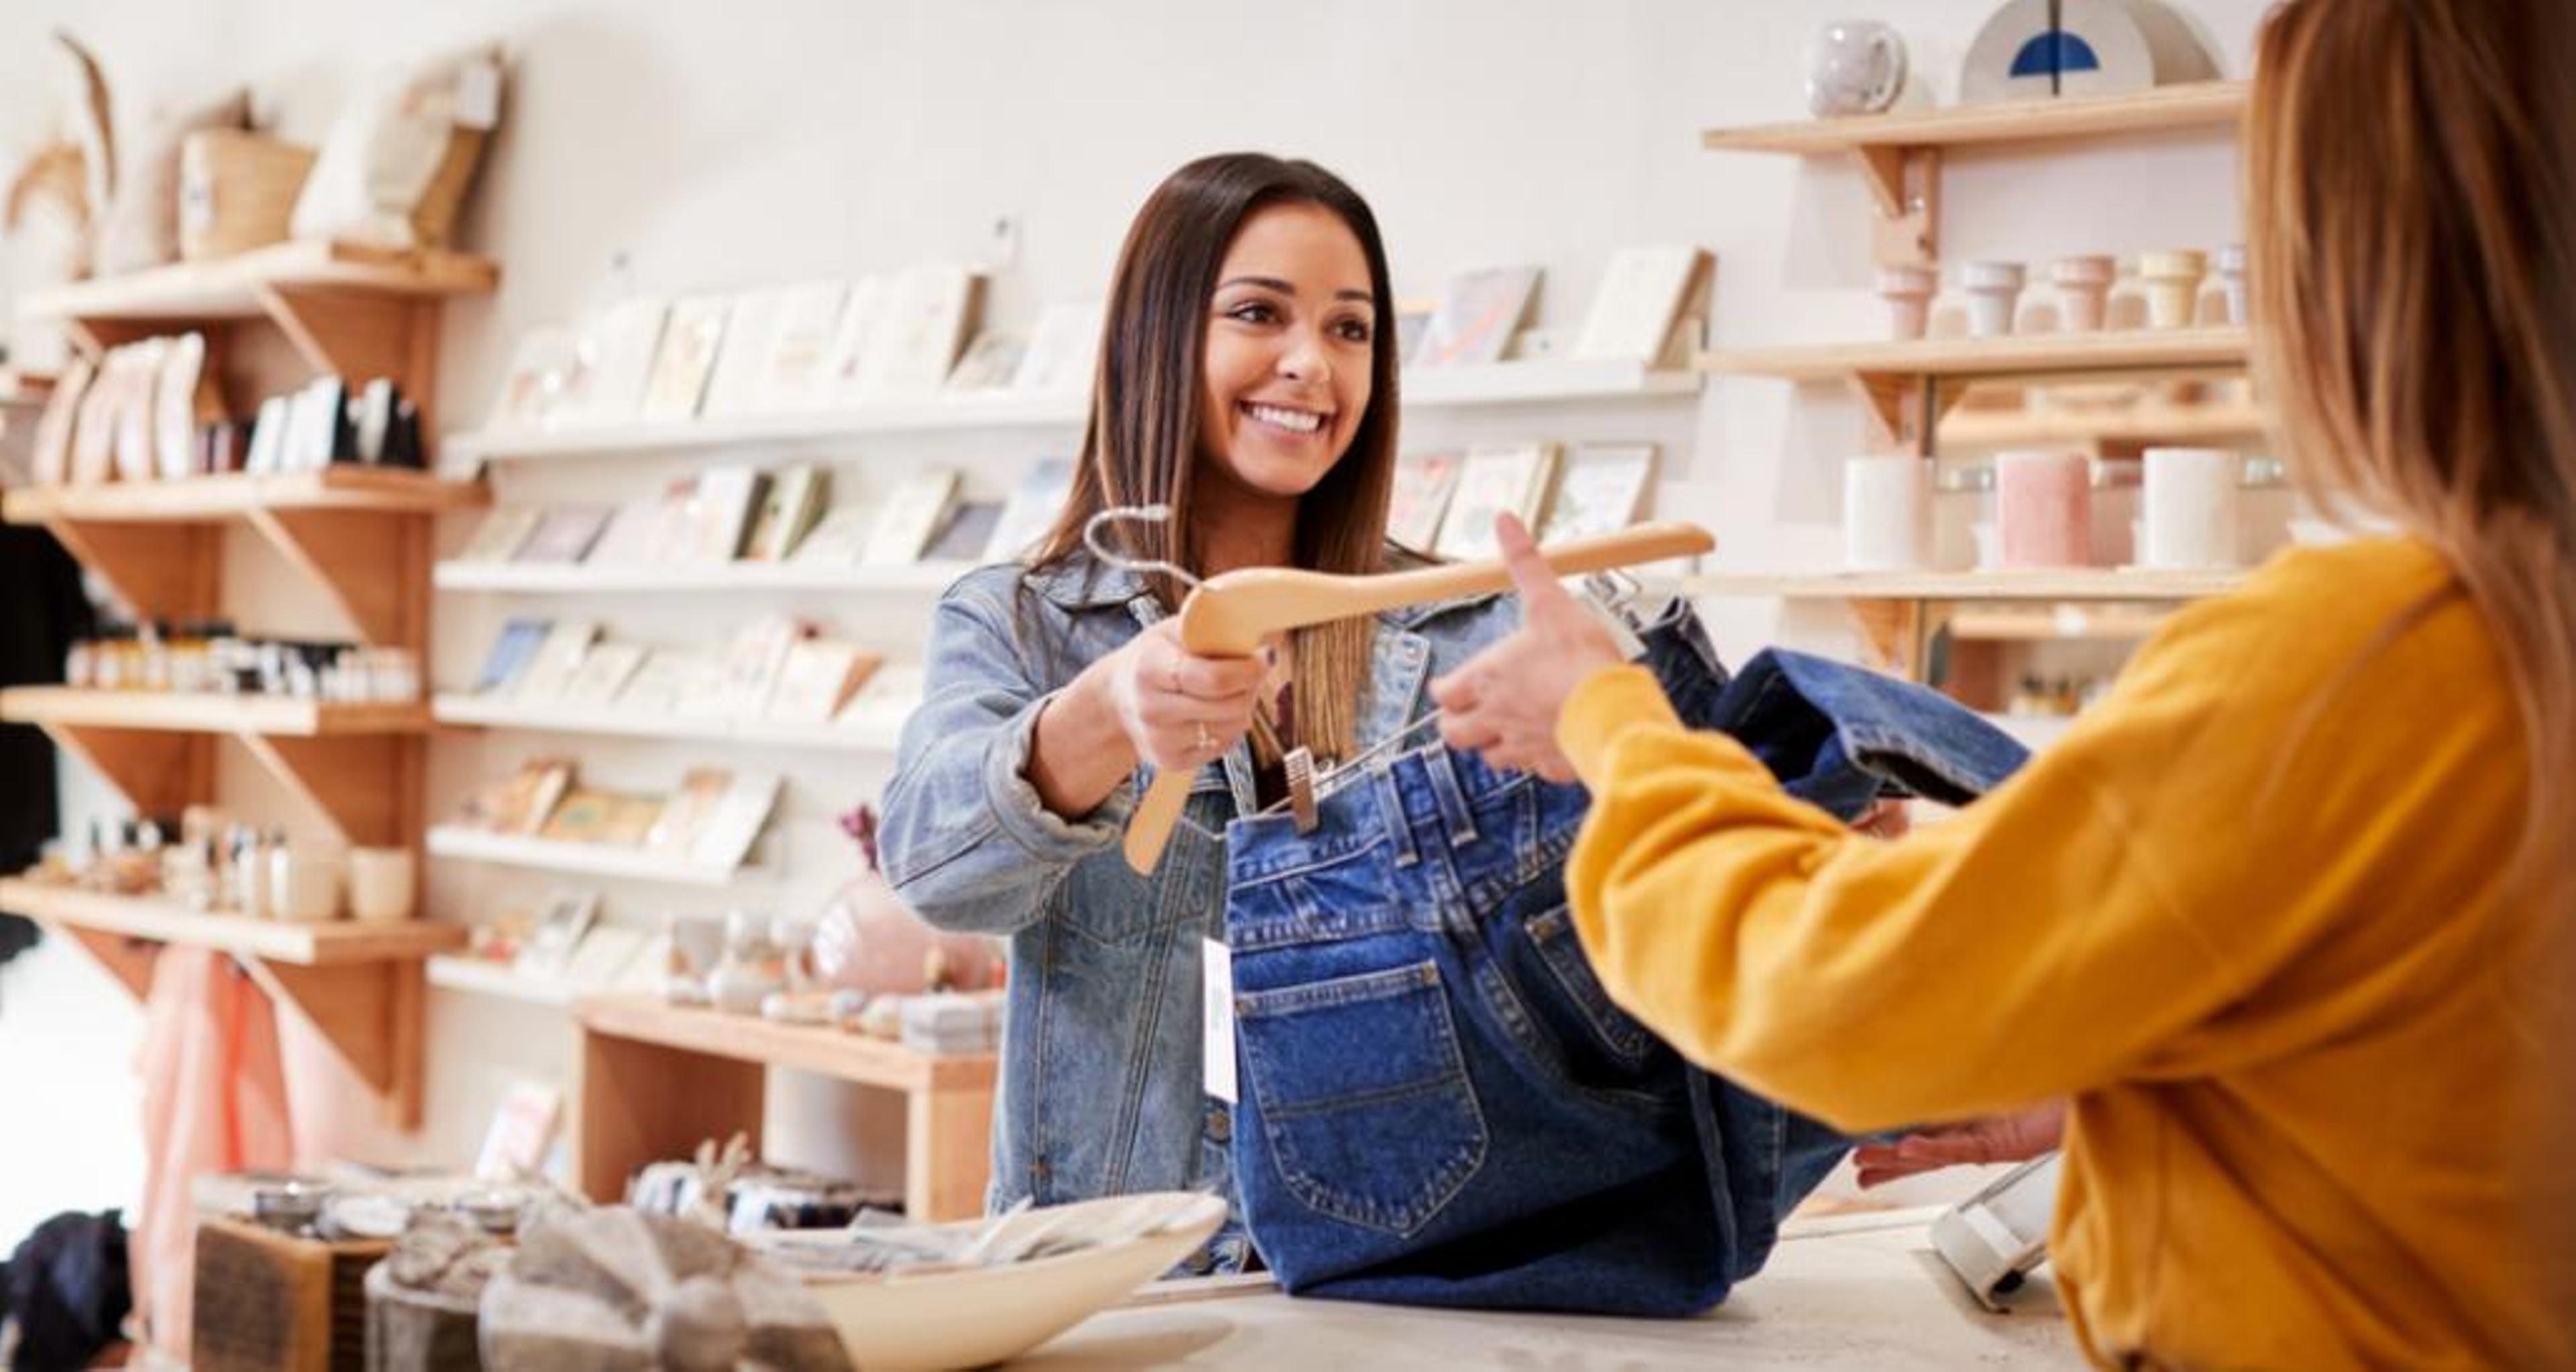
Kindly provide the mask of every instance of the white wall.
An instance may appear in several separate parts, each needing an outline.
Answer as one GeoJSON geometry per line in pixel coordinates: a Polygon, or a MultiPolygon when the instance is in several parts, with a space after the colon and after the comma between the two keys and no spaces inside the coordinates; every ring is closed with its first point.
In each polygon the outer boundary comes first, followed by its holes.
{"type": "MultiPolygon", "coordinates": [[[[191,99],[237,77],[288,137],[315,139],[368,64],[498,37],[515,57],[505,125],[468,217],[467,240],[504,264],[499,294],[450,308],[441,404],[451,426],[473,424],[521,328],[571,318],[621,293],[718,289],[982,254],[997,216],[1021,221],[1020,261],[994,284],[992,317],[1024,324],[1045,301],[1098,296],[1127,217],[1158,178],[1190,155],[1242,146],[1313,157],[1369,195],[1386,230],[1400,294],[1431,295],[1450,271],[1503,260],[1544,266],[1543,323],[1574,323],[1610,251],[1624,243],[1695,240],[1718,254],[1715,340],[1727,344],[1874,336],[1865,190],[1847,165],[1699,152],[1701,127],[1799,117],[1806,35],[1854,8],[1837,0],[1637,0],[1570,5],[1541,0],[1329,0],[1290,9],[1225,0],[628,3],[468,0],[433,6],[298,0],[17,4],[0,24],[0,135],[23,128],[51,70],[29,47],[45,22],[71,22],[95,41],[131,108],[151,91],[191,99]]],[[[1688,499],[1660,511],[1709,524],[1730,567],[1809,566],[1834,556],[1838,457],[1865,444],[1860,411],[1835,390],[1722,379],[1696,405],[1538,409],[1414,423],[1410,446],[1516,436],[1659,440],[1688,499]]],[[[2237,237],[2233,154],[2207,135],[2087,146],[2080,154],[1956,157],[1945,187],[1944,257],[1953,260],[2216,244],[2237,237]]],[[[559,1022],[546,1012],[442,993],[434,996],[430,1129],[394,1150],[461,1161],[509,1075],[569,1068],[559,1022]]],[[[827,814],[883,784],[883,762],[796,766],[796,805],[775,846],[801,870],[781,906],[810,911],[843,860],[827,814]]],[[[998,491],[1031,449],[1025,437],[990,435],[785,448],[748,457],[824,456],[859,482],[887,455],[961,464],[974,484],[998,491]]],[[[1890,6],[1933,93],[1948,100],[1961,56],[1992,0],[1911,0],[1890,6]]],[[[742,605],[602,602],[532,610],[599,614],[628,637],[719,639],[742,605]]],[[[1717,606],[1722,645],[1738,656],[1777,635],[1833,644],[1847,637],[1837,611],[1717,606]]],[[[93,1082],[127,1070],[122,1046],[51,1039],[34,996],[0,1014],[0,1082],[35,1044],[88,1061],[93,1082]]],[[[448,684],[467,676],[504,607],[447,597],[440,604],[436,674],[448,684]]],[[[433,813],[541,739],[442,742],[433,771],[433,813]]],[[[633,492],[651,465],[612,460],[502,483],[504,500],[633,492]]],[[[663,785],[705,754],[668,744],[583,744],[598,780],[663,785]]],[[[2263,0],[2183,0],[2228,75],[2240,75],[2263,0]]],[[[919,600],[804,606],[900,651],[918,640],[919,600]]],[[[433,892],[447,914],[468,914],[507,894],[503,877],[442,866],[433,892]]],[[[802,1159],[847,1164],[841,1102],[787,1134],[802,1159]]],[[[662,891],[611,889],[620,919],[713,906],[662,891]]],[[[118,1194],[121,1152],[41,1208],[118,1194]]],[[[125,1119],[85,1113],[63,1127],[118,1139],[125,1119]]],[[[0,1177],[23,1178],[17,1141],[0,1141],[0,1177]]],[[[274,577],[235,558],[246,595],[274,577]]],[[[68,977],[55,960],[17,975],[68,977]]]]}

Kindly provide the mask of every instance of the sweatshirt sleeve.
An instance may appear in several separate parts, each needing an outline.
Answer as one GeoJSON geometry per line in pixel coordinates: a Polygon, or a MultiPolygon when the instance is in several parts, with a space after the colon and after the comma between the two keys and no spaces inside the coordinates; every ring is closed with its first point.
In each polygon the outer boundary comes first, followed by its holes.
{"type": "Polygon", "coordinates": [[[1825,812],[1788,796],[1750,753],[1726,735],[1684,728],[1645,669],[1621,665],[1586,678],[1561,713],[1557,740],[1596,799],[1566,869],[1570,899],[1582,942],[1614,998],[1695,1061],[1844,1129],[1878,1129],[2009,1109],[2101,1082],[2131,1068],[2243,989],[2199,928],[2177,914],[2113,794],[2089,780],[2080,748],[2054,748],[1989,797],[1895,842],[1855,835],[1825,812]]]}

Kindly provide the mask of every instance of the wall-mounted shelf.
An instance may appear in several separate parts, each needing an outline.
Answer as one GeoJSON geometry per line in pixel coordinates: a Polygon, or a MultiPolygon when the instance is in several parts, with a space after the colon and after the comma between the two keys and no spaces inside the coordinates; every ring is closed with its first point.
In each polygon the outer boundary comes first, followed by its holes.
{"type": "Polygon", "coordinates": [[[707,740],[806,749],[871,753],[891,753],[899,742],[897,730],[834,724],[812,725],[787,724],[762,720],[620,712],[613,707],[524,704],[463,694],[442,694],[433,701],[432,714],[439,724],[677,740],[707,740]]]}
{"type": "Polygon", "coordinates": [[[2095,441],[2132,446],[2159,442],[2186,443],[2262,437],[2268,430],[2271,414],[2259,405],[2229,402],[2203,405],[2155,403],[2108,408],[1960,408],[1949,411],[1936,428],[1940,443],[1982,448],[2095,441]]]}
{"type": "Polygon", "coordinates": [[[488,258],[440,250],[403,251],[373,248],[346,242],[308,240],[282,243],[211,261],[172,264],[118,277],[79,282],[26,296],[18,305],[22,315],[58,319],[207,320],[262,317],[271,310],[267,297],[275,292],[308,290],[338,293],[430,298],[491,293],[498,285],[499,270],[488,258]]]}
{"type": "Polygon", "coordinates": [[[916,1220],[942,1221],[980,1214],[989,1167],[988,1153],[997,1059],[991,1054],[933,1055],[825,1027],[787,1026],[751,1017],[673,1006],[651,996],[608,996],[576,1002],[583,1043],[574,1130],[575,1187],[597,1201],[614,1201],[641,1163],[684,1154],[701,1139],[748,1131],[757,1149],[764,1112],[767,1067],[784,1067],[905,1094],[907,1107],[905,1209],[916,1220]]]}
{"type": "Polygon", "coordinates": [[[2081,569],[1936,572],[1741,573],[1695,576],[1686,583],[1691,595],[1717,597],[1952,602],[2020,601],[2168,601],[2197,599],[2226,593],[2240,586],[2249,574],[2241,569],[2196,571],[2081,569]]]}
{"type": "Polygon", "coordinates": [[[128,523],[210,523],[250,517],[258,513],[324,511],[427,514],[488,505],[490,490],[480,483],[444,480],[419,472],[340,463],[320,470],[267,475],[221,475],[170,481],[31,488],[8,491],[1,506],[10,524],[44,524],[63,519],[128,523]]]}
{"type": "Polygon", "coordinates": [[[515,835],[496,834],[455,825],[440,825],[426,831],[425,846],[431,856],[573,874],[712,888],[735,886],[758,874],[741,867],[720,867],[632,847],[567,842],[515,835]]]}
{"type": "Polygon", "coordinates": [[[2166,619],[2165,613],[2114,604],[2110,606],[2059,604],[2044,610],[1962,610],[1947,617],[1946,628],[1952,639],[1975,642],[2123,641],[2144,639],[2156,631],[2166,619]]]}
{"type": "Polygon", "coordinates": [[[931,593],[941,591],[973,568],[969,563],[921,563],[883,567],[840,567],[791,563],[736,563],[701,565],[621,565],[442,562],[434,568],[433,583],[439,590],[526,594],[733,593],[772,591],[931,593]]]}
{"type": "MultiPolygon", "coordinates": [[[[651,451],[713,449],[891,434],[1024,428],[1078,431],[1088,418],[1089,396],[1085,392],[1025,395],[1002,392],[958,394],[847,409],[671,423],[570,426],[534,431],[483,430],[447,436],[440,449],[447,469],[461,476],[489,462],[573,459],[651,451]]],[[[1695,395],[1704,389],[1705,377],[1689,369],[1654,368],[1637,361],[1543,359],[1457,367],[1408,369],[1401,380],[1403,403],[1414,409],[1668,398],[1695,395]]]]}
{"type": "Polygon", "coordinates": [[[509,964],[463,954],[446,954],[430,958],[425,966],[430,987],[513,1000],[528,1004],[563,1009],[572,1005],[579,992],[571,982],[558,978],[541,978],[522,974],[509,964]]]}
{"type": "Polygon", "coordinates": [[[0,880],[0,908],[47,923],[79,943],[139,1000],[149,991],[153,959],[160,946],[174,944],[215,949],[236,959],[273,999],[296,1006],[355,1072],[378,1093],[387,1120],[400,1129],[415,1127],[421,1114],[423,958],[465,945],[462,927],[413,921],[393,924],[279,922],[197,912],[165,899],[116,896],[18,879],[0,880]]]}
{"type": "Polygon", "coordinates": [[[314,738],[343,735],[426,732],[431,723],[431,711],[421,704],[347,704],[257,696],[94,690],[59,687],[18,687],[0,691],[0,718],[15,722],[135,730],[267,735],[281,737],[314,738]]]}
{"type": "Polygon", "coordinates": [[[1706,131],[1702,147],[1717,151],[1784,153],[1805,156],[1852,155],[1858,159],[1877,205],[1873,255],[1883,265],[1925,263],[1936,260],[1942,150],[1981,144],[2024,144],[2187,129],[2231,128],[2241,119],[2250,87],[2244,82],[2204,82],[2169,86],[2124,95],[2020,101],[1706,131]]]}
{"type": "Polygon", "coordinates": [[[1701,355],[1700,364],[1710,371],[1798,381],[1828,381],[1859,377],[2025,378],[2161,371],[2188,368],[2241,368],[2248,358],[2248,334],[2242,327],[2218,326],[2163,330],[2151,329],[1952,338],[1722,350],[1701,355]]]}

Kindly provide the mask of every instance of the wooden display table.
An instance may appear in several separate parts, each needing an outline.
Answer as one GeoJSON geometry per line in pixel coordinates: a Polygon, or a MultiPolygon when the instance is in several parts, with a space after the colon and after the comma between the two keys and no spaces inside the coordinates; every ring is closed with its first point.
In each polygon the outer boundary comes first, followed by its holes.
{"type": "Polygon", "coordinates": [[[769,1067],[794,1068],[856,1084],[904,1093],[907,1105],[905,1205],[909,1216],[934,1221],[971,1217],[981,1212],[989,1171],[989,1140],[998,1067],[995,1055],[933,1055],[830,1028],[790,1026],[708,1010],[672,1006],[651,995],[587,998],[576,1005],[581,1045],[574,1125],[574,1185],[596,1202],[621,1200],[628,1179],[646,1162],[687,1157],[702,1140],[746,1132],[758,1150],[769,1067]]]}

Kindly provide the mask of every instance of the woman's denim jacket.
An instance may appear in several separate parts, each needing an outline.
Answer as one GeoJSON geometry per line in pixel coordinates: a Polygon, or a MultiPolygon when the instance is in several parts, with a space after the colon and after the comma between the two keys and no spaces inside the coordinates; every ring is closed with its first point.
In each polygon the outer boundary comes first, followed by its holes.
{"type": "MultiPolygon", "coordinates": [[[[1256,808],[1249,754],[1242,745],[1203,771],[1155,875],[1135,875],[1118,848],[1144,771],[1076,823],[1049,812],[1025,776],[1037,714],[1046,696],[1163,615],[1140,576],[1077,559],[1038,573],[1014,564],[981,568],[952,585],[937,606],[927,649],[925,700],[905,725],[880,843],[892,885],[934,926],[1011,936],[1011,975],[988,1204],[1055,1203],[1128,1192],[1225,1184],[1229,1117],[1205,1095],[1201,1050],[1201,943],[1224,907],[1221,833],[1228,819],[1256,808]]],[[[1516,602],[1489,595],[1408,608],[1379,617],[1358,742],[1365,749],[1430,710],[1425,685],[1517,625],[1516,602]]]]}

